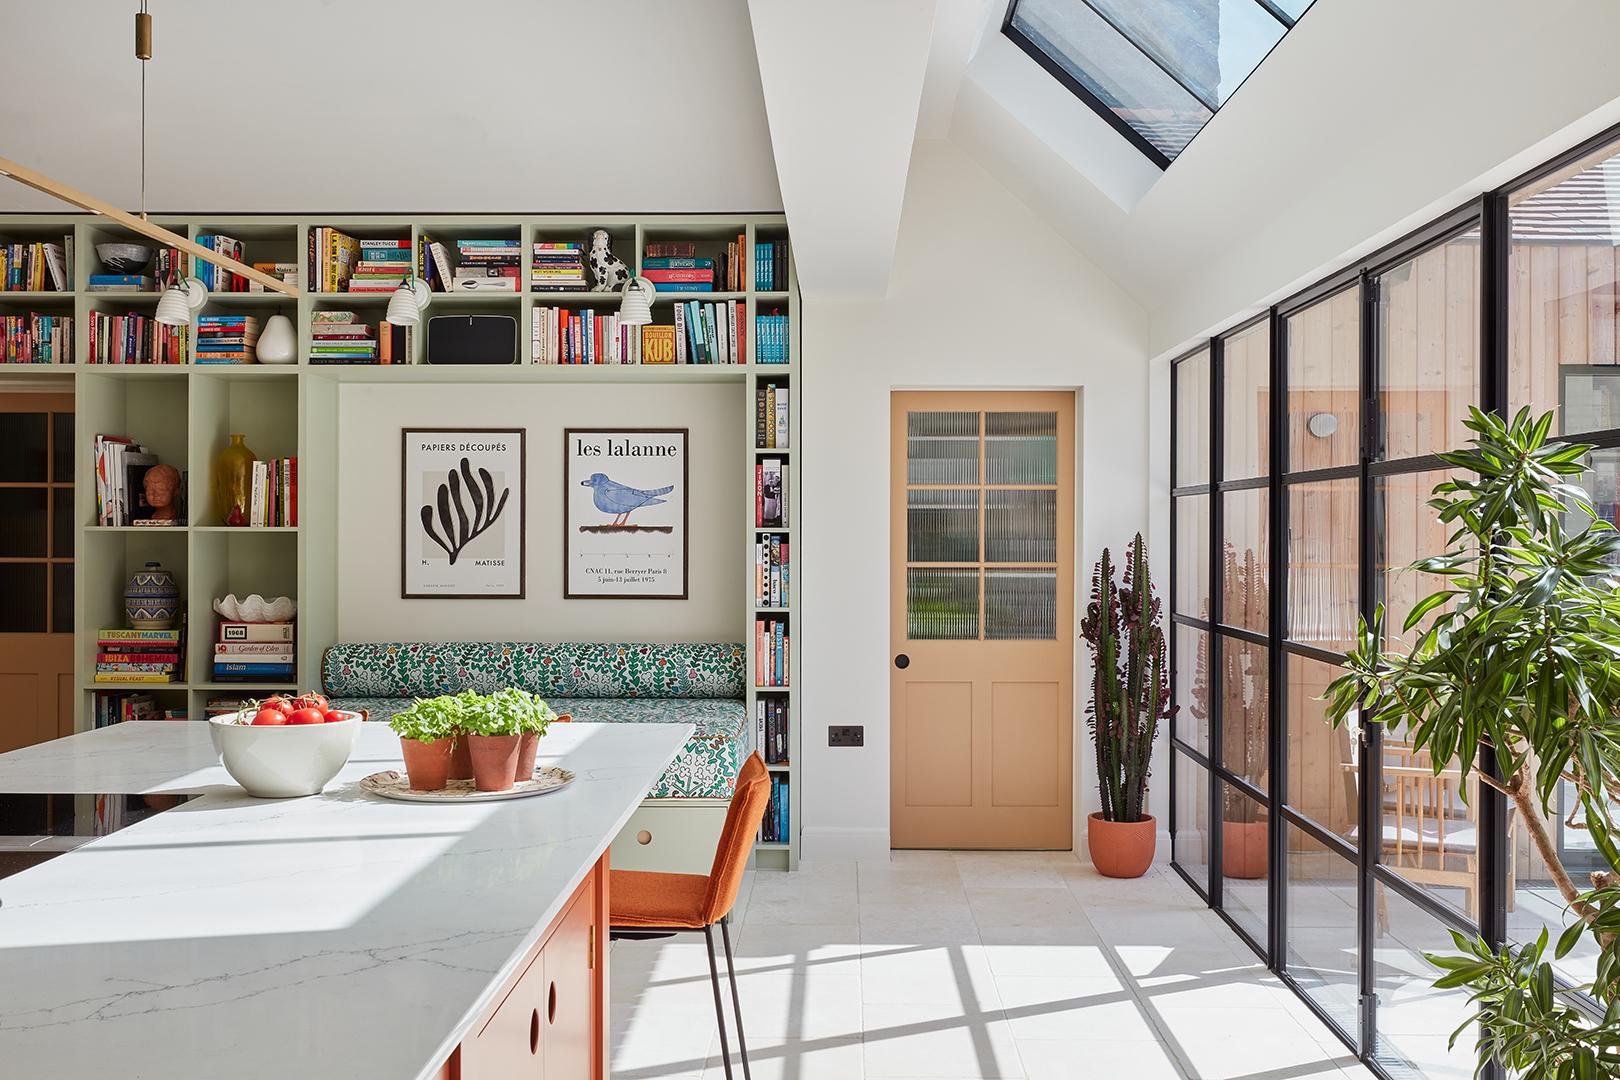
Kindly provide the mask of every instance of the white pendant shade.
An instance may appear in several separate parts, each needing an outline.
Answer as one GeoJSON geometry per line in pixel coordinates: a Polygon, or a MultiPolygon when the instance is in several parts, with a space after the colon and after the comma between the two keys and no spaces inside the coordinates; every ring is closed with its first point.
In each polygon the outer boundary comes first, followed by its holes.
{"type": "Polygon", "coordinates": [[[432,295],[426,284],[417,279],[402,284],[391,296],[386,313],[386,321],[393,325],[414,326],[420,322],[422,309],[430,304],[432,295]]]}
{"type": "Polygon", "coordinates": [[[270,317],[261,331],[256,348],[257,359],[262,364],[291,364],[296,362],[296,337],[292,323],[287,317],[277,314],[270,317]]]}
{"type": "Polygon", "coordinates": [[[646,278],[638,276],[634,278],[627,284],[619,312],[620,325],[642,326],[652,323],[652,314],[650,306],[655,294],[656,288],[653,282],[646,278]]]}
{"type": "Polygon", "coordinates": [[[183,284],[178,281],[162,294],[154,314],[155,321],[163,325],[176,326],[188,326],[191,321],[191,313],[205,304],[208,294],[206,286],[197,278],[185,278],[183,284]]]}

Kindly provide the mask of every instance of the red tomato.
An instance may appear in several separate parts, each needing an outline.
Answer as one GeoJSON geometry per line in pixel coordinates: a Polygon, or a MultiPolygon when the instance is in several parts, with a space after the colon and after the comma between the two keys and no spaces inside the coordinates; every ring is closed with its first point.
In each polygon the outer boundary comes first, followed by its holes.
{"type": "Polygon", "coordinates": [[[261,705],[261,709],[268,708],[278,710],[284,715],[290,714],[294,709],[293,703],[283,695],[275,695],[265,700],[261,705]]]}
{"type": "Polygon", "coordinates": [[[349,719],[349,715],[342,711],[336,710],[329,710],[324,713],[324,722],[329,723],[336,723],[349,719]]]}
{"type": "Polygon", "coordinates": [[[311,693],[301,695],[294,699],[292,704],[295,709],[315,709],[324,713],[328,707],[328,701],[323,695],[311,693]]]}
{"type": "Polygon", "coordinates": [[[295,725],[302,724],[319,724],[324,722],[324,717],[320,710],[312,708],[304,708],[293,711],[286,719],[286,723],[295,725]]]}
{"type": "Polygon", "coordinates": [[[251,723],[255,725],[285,725],[288,721],[288,717],[277,709],[267,705],[259,710],[255,715],[251,723]]]}

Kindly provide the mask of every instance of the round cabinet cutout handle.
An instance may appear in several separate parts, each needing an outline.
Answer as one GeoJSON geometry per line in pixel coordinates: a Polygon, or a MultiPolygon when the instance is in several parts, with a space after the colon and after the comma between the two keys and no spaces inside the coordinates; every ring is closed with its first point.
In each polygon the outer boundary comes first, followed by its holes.
{"type": "Polygon", "coordinates": [[[555,1023],[556,1003],[556,987],[555,982],[551,982],[549,987],[548,996],[548,1023],[555,1023]]]}
{"type": "Polygon", "coordinates": [[[909,657],[903,653],[897,655],[894,660],[895,666],[900,669],[906,669],[910,663],[909,657]]]}
{"type": "Polygon", "coordinates": [[[636,835],[636,839],[637,843],[644,846],[650,843],[652,839],[652,834],[647,830],[640,830],[636,835]]]}
{"type": "Polygon", "coordinates": [[[535,1009],[531,1018],[530,1037],[531,1054],[537,1054],[540,1038],[540,1021],[538,1009],[535,1009]]]}

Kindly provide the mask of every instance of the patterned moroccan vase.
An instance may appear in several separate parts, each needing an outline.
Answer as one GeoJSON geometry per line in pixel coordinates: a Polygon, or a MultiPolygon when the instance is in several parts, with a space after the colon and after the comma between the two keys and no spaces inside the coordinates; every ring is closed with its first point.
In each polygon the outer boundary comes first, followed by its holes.
{"type": "Polygon", "coordinates": [[[135,572],[124,592],[126,613],[132,627],[136,629],[167,629],[175,625],[180,612],[180,590],[171,572],[156,562],[147,562],[144,569],[135,572]]]}

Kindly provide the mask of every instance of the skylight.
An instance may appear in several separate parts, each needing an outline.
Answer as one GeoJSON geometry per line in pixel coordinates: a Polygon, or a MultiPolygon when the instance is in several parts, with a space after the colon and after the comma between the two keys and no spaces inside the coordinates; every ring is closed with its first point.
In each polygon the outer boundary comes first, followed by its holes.
{"type": "Polygon", "coordinates": [[[1014,0],[1002,31],[1160,166],[1166,168],[1247,78],[1314,0],[1014,0]]]}

